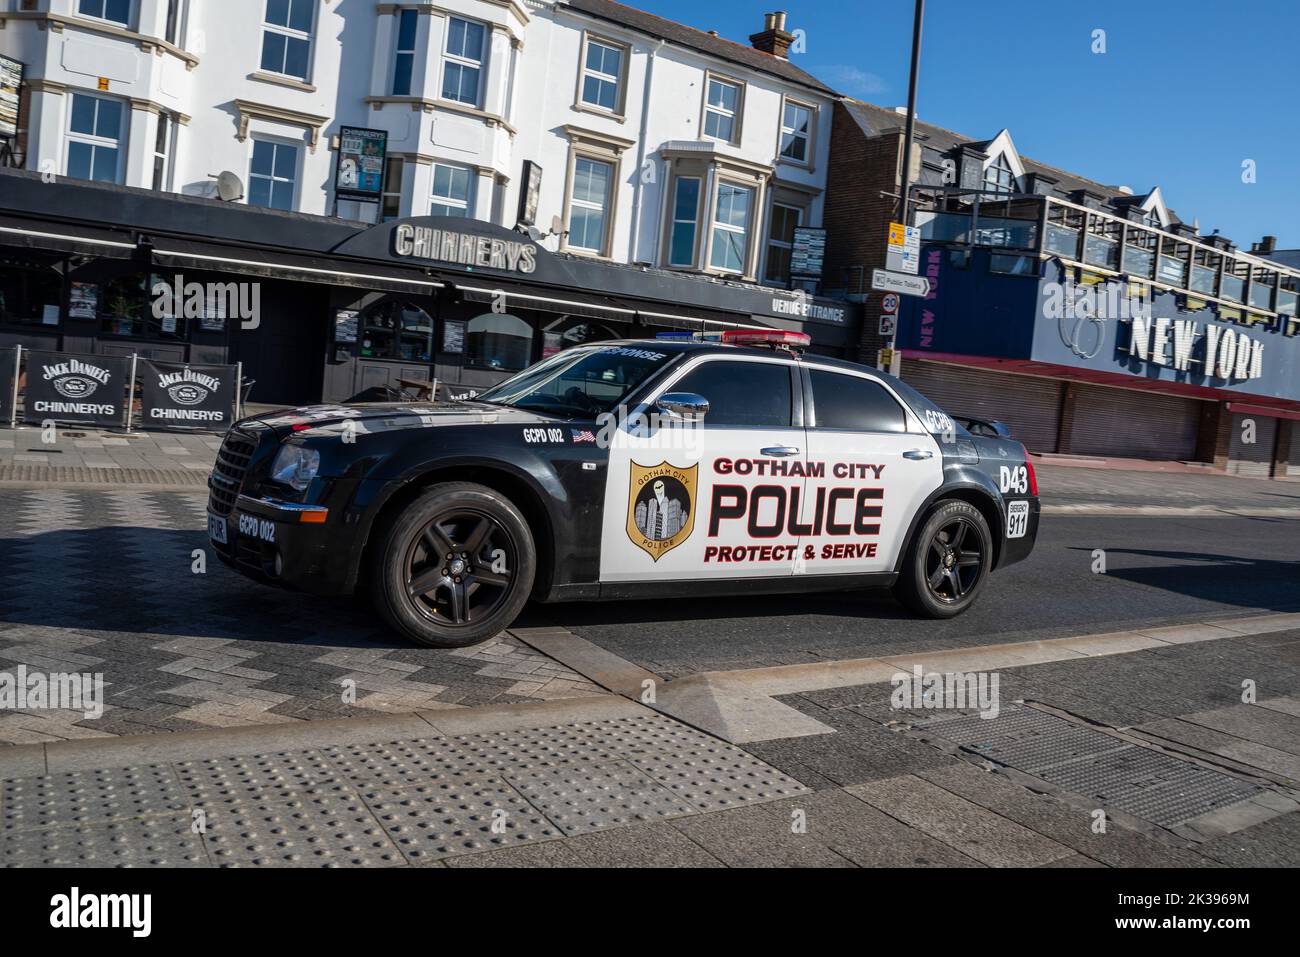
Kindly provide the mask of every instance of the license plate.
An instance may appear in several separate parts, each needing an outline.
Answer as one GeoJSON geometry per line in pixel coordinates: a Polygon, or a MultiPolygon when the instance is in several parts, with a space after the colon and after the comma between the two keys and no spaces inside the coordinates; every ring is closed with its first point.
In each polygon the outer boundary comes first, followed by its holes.
{"type": "Polygon", "coordinates": [[[1030,503],[1026,501],[1014,501],[1008,503],[1007,526],[1007,538],[1019,538],[1026,536],[1030,503]]]}
{"type": "Polygon", "coordinates": [[[225,519],[208,513],[208,532],[209,538],[213,541],[223,545],[228,544],[227,529],[227,524],[225,519]]]}

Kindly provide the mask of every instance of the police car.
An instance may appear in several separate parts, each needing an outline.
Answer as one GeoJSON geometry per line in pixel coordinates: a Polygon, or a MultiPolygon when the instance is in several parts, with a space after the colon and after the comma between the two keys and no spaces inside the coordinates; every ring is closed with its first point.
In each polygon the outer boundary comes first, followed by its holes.
{"type": "Polygon", "coordinates": [[[246,418],[228,431],[209,482],[209,537],[224,562],[261,581],[324,596],[365,591],[392,627],[425,646],[459,647],[485,640],[511,624],[526,602],[887,588],[919,615],[946,619],[972,606],[994,570],[1025,558],[1034,546],[1039,514],[1035,473],[1023,446],[1007,437],[974,435],[901,380],[859,365],[805,354],[802,333],[735,331],[713,341],[684,338],[605,342],[566,349],[471,399],[452,402],[312,406],[246,418]]]}

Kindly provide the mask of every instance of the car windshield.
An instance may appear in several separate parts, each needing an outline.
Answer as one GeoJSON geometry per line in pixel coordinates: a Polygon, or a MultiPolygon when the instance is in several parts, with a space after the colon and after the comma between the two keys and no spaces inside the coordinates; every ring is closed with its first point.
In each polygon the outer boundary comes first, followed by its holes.
{"type": "Polygon", "coordinates": [[[671,355],[650,348],[612,345],[574,348],[557,354],[480,394],[476,399],[484,402],[562,416],[592,417],[614,410],[632,391],[665,366],[671,355]]]}

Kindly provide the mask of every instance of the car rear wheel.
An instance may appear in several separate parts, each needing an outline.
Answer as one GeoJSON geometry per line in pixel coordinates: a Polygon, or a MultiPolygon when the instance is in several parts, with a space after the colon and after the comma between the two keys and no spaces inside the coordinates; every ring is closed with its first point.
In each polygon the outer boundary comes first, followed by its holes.
{"type": "Polygon", "coordinates": [[[939,619],[954,617],[973,605],[982,590],[992,564],[992,540],[988,525],[980,511],[968,502],[946,498],[935,505],[917,531],[909,546],[895,591],[896,597],[905,605],[922,616],[939,619]]]}
{"type": "Polygon", "coordinates": [[[447,483],[433,486],[397,517],[383,538],[372,593],[382,616],[397,630],[420,644],[439,648],[465,647],[493,637],[515,620],[531,593],[536,567],[535,545],[525,520],[514,504],[493,489],[470,483],[447,483]]]}

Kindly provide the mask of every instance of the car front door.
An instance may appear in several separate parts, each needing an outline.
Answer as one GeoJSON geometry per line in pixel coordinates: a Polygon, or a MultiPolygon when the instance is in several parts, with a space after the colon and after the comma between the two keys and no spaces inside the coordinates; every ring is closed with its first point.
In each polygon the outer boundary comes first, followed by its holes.
{"type": "Polygon", "coordinates": [[[701,423],[661,422],[644,428],[620,427],[612,436],[602,534],[600,580],[606,582],[791,576],[800,543],[797,531],[790,531],[804,496],[805,433],[802,427],[802,387],[796,363],[782,356],[731,356],[708,354],[692,359],[653,392],[644,411],[654,417],[659,396],[680,392],[701,395],[710,405],[701,423]]]}
{"type": "Polygon", "coordinates": [[[796,573],[826,575],[892,571],[904,545],[911,519],[930,494],[942,484],[942,455],[938,443],[881,379],[811,362],[806,368],[812,401],[806,415],[809,485],[801,518],[804,526],[811,526],[796,573]]]}

